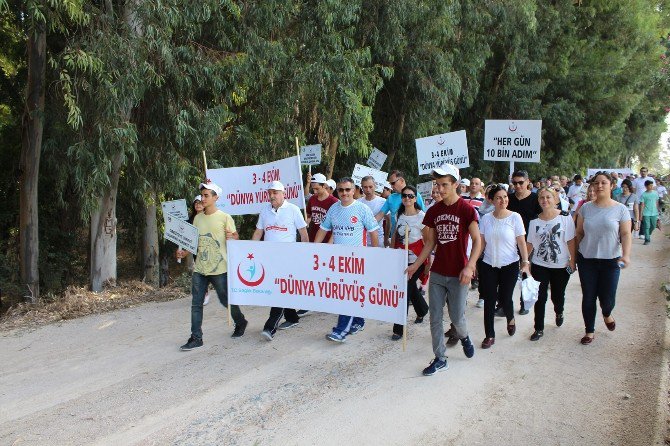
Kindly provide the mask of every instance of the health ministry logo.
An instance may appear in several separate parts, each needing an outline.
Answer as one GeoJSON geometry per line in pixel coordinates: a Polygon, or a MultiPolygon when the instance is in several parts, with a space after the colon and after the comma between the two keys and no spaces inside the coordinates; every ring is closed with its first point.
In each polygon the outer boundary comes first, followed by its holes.
{"type": "Polygon", "coordinates": [[[246,260],[237,265],[237,275],[240,281],[245,285],[251,287],[255,287],[261,284],[265,277],[265,271],[262,264],[260,264],[261,271],[260,275],[257,279],[258,273],[257,265],[253,253],[249,253],[246,260]]]}

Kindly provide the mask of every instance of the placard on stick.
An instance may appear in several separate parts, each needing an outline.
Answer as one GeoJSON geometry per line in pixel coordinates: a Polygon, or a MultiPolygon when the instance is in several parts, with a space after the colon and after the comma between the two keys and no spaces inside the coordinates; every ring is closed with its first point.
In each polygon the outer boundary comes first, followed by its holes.
{"type": "Polygon", "coordinates": [[[485,127],[484,152],[484,160],[493,161],[525,162],[540,163],[541,134],[542,120],[485,120],[485,127]]]}
{"type": "Polygon", "coordinates": [[[459,168],[465,168],[469,167],[469,159],[466,134],[465,130],[453,132],[421,138],[415,140],[417,153],[418,169],[419,175],[427,174],[444,164],[452,164],[459,168]]]}
{"type": "Polygon", "coordinates": [[[180,248],[190,252],[195,255],[197,254],[199,235],[198,228],[187,222],[168,215],[165,218],[165,239],[169,240],[177,244],[180,248]]]}
{"type": "Polygon", "coordinates": [[[179,200],[166,201],[161,203],[163,213],[164,217],[169,215],[180,220],[188,220],[188,215],[187,204],[185,199],[177,199],[179,200]]]}
{"type": "Polygon", "coordinates": [[[388,173],[366,166],[360,164],[356,164],[352,174],[352,178],[355,184],[360,186],[362,178],[366,176],[371,176],[375,179],[376,186],[375,190],[378,192],[382,192],[384,183],[388,177],[388,173]]]}
{"type": "Polygon", "coordinates": [[[317,165],[321,163],[322,144],[317,144],[313,145],[304,146],[300,147],[300,161],[302,165],[317,165]]]}
{"type": "Polygon", "coordinates": [[[374,147],[367,162],[367,165],[380,171],[387,157],[387,155],[374,147]]]}

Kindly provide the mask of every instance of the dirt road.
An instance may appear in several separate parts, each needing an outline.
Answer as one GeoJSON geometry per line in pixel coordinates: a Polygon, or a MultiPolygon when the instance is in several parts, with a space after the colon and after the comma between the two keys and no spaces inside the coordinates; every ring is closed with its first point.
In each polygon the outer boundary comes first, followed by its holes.
{"type": "MultiPolygon", "coordinates": [[[[189,335],[190,299],[183,299],[69,321],[32,330],[0,333],[0,445],[90,444],[297,445],[307,444],[438,445],[660,445],[666,429],[667,381],[666,303],[658,285],[668,278],[669,241],[656,232],[651,247],[634,241],[633,265],[622,273],[615,313],[617,331],[607,331],[599,315],[595,342],[588,347],[578,344],[583,333],[579,279],[575,274],[568,288],[565,324],[558,329],[549,303],[544,339],[531,343],[532,315],[517,316],[518,331],[514,337],[506,336],[503,319],[497,319],[498,340],[491,350],[477,349],[474,358],[466,359],[459,345],[449,350],[449,370],[427,378],[420,373],[432,358],[428,323],[409,325],[408,350],[403,354],[400,343],[390,341],[391,325],[368,320],[364,333],[351,336],[345,344],[330,343],[323,337],[335,323],[335,315],[315,314],[306,316],[298,327],[278,333],[273,343],[263,340],[259,334],[269,309],[253,307],[243,309],[251,322],[243,339],[231,340],[222,307],[213,301],[205,309],[205,347],[189,353],[177,350],[189,335]]],[[[471,291],[467,313],[472,336],[477,348],[483,339],[483,310],[474,307],[477,295],[471,291]]]]}

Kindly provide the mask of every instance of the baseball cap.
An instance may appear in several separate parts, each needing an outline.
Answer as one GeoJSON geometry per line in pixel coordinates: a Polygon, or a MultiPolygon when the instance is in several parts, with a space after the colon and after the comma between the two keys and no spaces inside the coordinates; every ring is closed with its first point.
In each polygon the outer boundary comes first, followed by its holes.
{"type": "Polygon", "coordinates": [[[466,186],[470,186],[470,180],[466,178],[463,178],[460,182],[460,184],[462,184],[466,186]]]}
{"type": "Polygon", "coordinates": [[[391,185],[388,181],[384,181],[383,186],[383,187],[387,189],[392,190],[392,186],[391,185]]]}
{"type": "Polygon", "coordinates": [[[284,185],[281,182],[277,181],[273,181],[268,185],[267,190],[285,191],[284,185]]]}
{"type": "Polygon", "coordinates": [[[193,200],[193,202],[200,201],[202,201],[202,199],[201,195],[197,195],[193,200]]]}
{"type": "Polygon", "coordinates": [[[222,193],[222,189],[217,185],[213,182],[211,180],[207,179],[204,183],[200,183],[199,189],[201,190],[205,189],[210,190],[216,193],[217,196],[220,196],[222,193]]]}
{"type": "Polygon", "coordinates": [[[441,177],[449,175],[455,178],[456,182],[460,181],[459,169],[455,166],[451,164],[444,164],[438,168],[434,168],[432,171],[434,174],[441,177]]]}
{"type": "Polygon", "coordinates": [[[336,182],[334,180],[330,179],[328,180],[327,180],[325,184],[329,186],[330,188],[334,190],[336,187],[336,182]]]}
{"type": "Polygon", "coordinates": [[[314,174],[311,179],[311,182],[321,184],[325,184],[327,181],[326,176],[320,173],[316,173],[318,174],[314,174]]]}

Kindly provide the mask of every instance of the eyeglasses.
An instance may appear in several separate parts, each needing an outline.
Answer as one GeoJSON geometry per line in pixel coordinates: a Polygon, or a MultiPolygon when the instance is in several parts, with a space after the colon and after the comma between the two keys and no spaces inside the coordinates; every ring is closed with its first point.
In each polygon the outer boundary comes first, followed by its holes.
{"type": "Polygon", "coordinates": [[[515,186],[519,186],[524,185],[526,180],[521,180],[523,181],[512,181],[512,184],[515,186]]]}
{"type": "Polygon", "coordinates": [[[354,188],[337,188],[338,192],[349,192],[354,188]]]}
{"type": "Polygon", "coordinates": [[[390,186],[391,185],[394,185],[399,179],[397,179],[393,181],[389,181],[390,186]]]}
{"type": "Polygon", "coordinates": [[[403,194],[405,193],[401,194],[402,198],[413,199],[416,197],[414,194],[403,194]]]}

